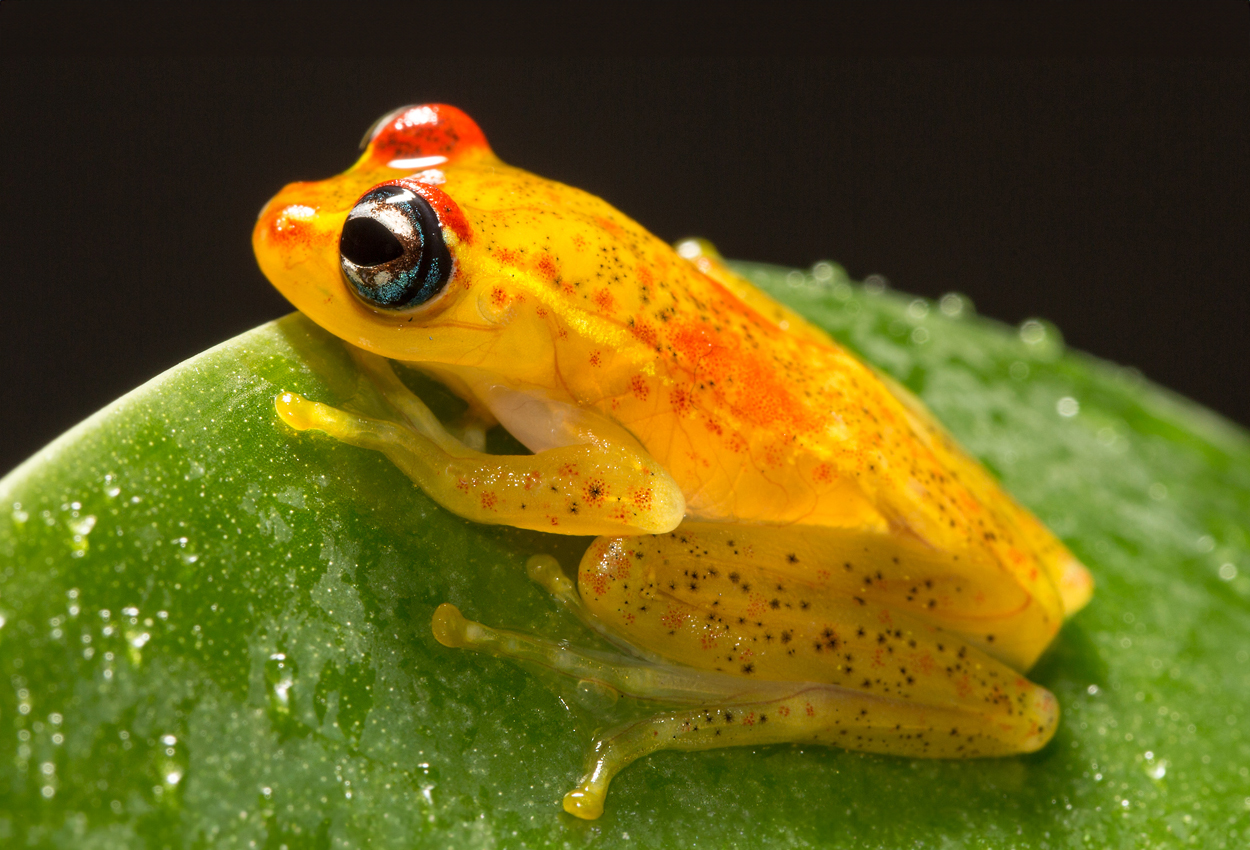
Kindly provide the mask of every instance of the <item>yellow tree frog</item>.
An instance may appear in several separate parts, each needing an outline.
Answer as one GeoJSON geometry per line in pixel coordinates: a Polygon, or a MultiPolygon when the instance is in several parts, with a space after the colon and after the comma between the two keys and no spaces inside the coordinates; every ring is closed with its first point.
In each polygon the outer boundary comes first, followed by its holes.
{"type": "Polygon", "coordinates": [[[1055,697],[1022,675],[1093,590],[1089,573],[1052,534],[960,449],[917,400],[731,270],[707,244],[691,241],[677,251],[599,198],[502,163],[470,117],[447,105],[421,105],[387,114],[367,134],[361,159],[337,178],[288,185],[264,208],[254,230],[254,248],[264,274],[305,315],[350,345],[359,364],[393,407],[393,419],[372,419],[285,392],[275,402],[286,425],[383,452],[435,501],[464,518],[561,534],[596,535],[572,582],[548,555],[530,559],[530,575],[622,651],[616,659],[467,620],[450,604],[437,608],[432,627],[440,643],[531,661],[666,708],[650,718],[613,729],[594,742],[583,778],[564,798],[564,809],[584,819],[600,816],[611,777],[632,761],[653,751],[806,741],[911,757],[962,758],[1032,752],[1051,739],[1059,717],[1055,697]],[[392,373],[391,360],[418,367],[466,399],[478,425],[452,433],[392,373]],[[482,426],[500,423],[534,454],[506,457],[483,452],[482,426]]]}

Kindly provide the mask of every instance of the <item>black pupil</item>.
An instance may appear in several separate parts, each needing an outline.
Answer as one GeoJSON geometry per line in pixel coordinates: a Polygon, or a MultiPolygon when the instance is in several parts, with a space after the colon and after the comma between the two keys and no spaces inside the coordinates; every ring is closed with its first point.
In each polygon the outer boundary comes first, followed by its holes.
{"type": "Polygon", "coordinates": [[[361,217],[348,220],[343,228],[340,246],[341,255],[359,266],[368,267],[380,265],[398,258],[404,254],[404,248],[394,234],[383,224],[371,218],[361,217]]]}

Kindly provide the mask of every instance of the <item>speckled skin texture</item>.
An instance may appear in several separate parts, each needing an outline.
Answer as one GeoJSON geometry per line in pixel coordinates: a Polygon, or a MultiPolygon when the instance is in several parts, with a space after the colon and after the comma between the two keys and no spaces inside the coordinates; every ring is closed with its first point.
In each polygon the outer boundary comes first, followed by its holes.
{"type": "MultiPolygon", "coordinates": [[[[1088,573],[1052,534],[959,449],[916,400],[728,269],[708,247],[686,242],[681,254],[596,197],[505,165],[493,155],[477,125],[453,107],[425,105],[394,113],[376,126],[363,156],[347,173],[323,182],[292,184],[268,204],[253,239],[262,268],[278,288],[318,324],[362,350],[421,367],[466,399],[481,423],[502,422],[536,454],[503,458],[473,450],[444,430],[376,357],[360,356],[398,415],[394,423],[368,419],[290,395],[278,401],[285,422],[383,452],[442,505],[473,520],[560,533],[602,535],[584,556],[578,578],[582,616],[683,681],[684,699],[626,675],[611,681],[620,692],[694,706],[610,733],[599,741],[586,778],[565,804],[576,815],[596,817],[612,773],[650,750],[809,740],[876,752],[951,757],[1030,752],[1049,741],[1059,717],[1054,697],[1021,676],[1093,590],[1088,573]],[[338,233],[358,197],[382,183],[402,186],[424,197],[439,217],[456,268],[442,293],[420,306],[392,312],[359,300],[339,272],[338,233]]],[[[508,639],[448,612],[434,620],[439,641],[510,655],[508,639]]],[[[560,647],[539,648],[553,667],[571,672],[583,662],[560,647]]]]}

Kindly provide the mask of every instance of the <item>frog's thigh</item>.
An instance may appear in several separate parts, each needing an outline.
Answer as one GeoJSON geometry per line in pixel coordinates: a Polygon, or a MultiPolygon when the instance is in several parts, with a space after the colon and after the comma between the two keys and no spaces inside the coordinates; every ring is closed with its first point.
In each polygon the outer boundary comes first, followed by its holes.
{"type": "Polygon", "coordinates": [[[946,709],[966,718],[959,726],[980,728],[998,742],[975,753],[1031,751],[1053,732],[1057,717],[1054,699],[1046,690],[950,631],[897,609],[892,600],[857,596],[858,592],[766,566],[755,528],[733,528],[731,537],[684,524],[666,535],[596,539],[582,559],[577,586],[586,612],[621,641],[674,663],[751,682],[819,683],[886,701],[894,718],[925,707],[946,709]],[[737,557],[717,558],[716,546],[737,557]]]}
{"type": "Polygon", "coordinates": [[[295,393],[283,393],[274,401],[280,417],[295,430],[318,430],[352,445],[380,451],[441,506],[463,517],[480,523],[503,524],[549,532],[586,535],[668,531],[677,524],[684,512],[684,499],[675,482],[659,464],[632,447],[588,444],[569,445],[525,456],[488,455],[467,446],[449,434],[416,396],[380,386],[402,418],[397,422],[375,419],[311,401],[295,393]]]}

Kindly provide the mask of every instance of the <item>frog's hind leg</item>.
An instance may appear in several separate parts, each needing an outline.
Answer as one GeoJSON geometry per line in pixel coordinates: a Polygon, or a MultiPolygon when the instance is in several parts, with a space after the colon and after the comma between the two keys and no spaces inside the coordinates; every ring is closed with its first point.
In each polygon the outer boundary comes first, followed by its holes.
{"type": "MultiPolygon", "coordinates": [[[[734,746],[758,746],[782,743],[820,743],[862,751],[939,758],[1003,755],[1021,751],[1014,746],[1004,747],[1001,739],[981,719],[951,708],[918,705],[878,697],[845,688],[814,683],[773,682],[770,694],[762,692],[757,699],[670,711],[619,726],[598,738],[587,758],[584,775],[563,800],[564,810],[583,819],[596,819],[602,812],[609,784],[616,774],[635,760],[663,749],[692,751],[734,746]]],[[[1026,752],[1041,748],[1053,733],[1054,723],[1047,728],[1035,728],[1026,752]]],[[[1057,720],[1057,707],[1048,692],[1049,705],[1038,707],[1057,720]]]]}
{"type": "Polygon", "coordinates": [[[618,693],[680,707],[617,727],[596,740],[588,756],[584,776],[562,801],[566,812],[588,820],[600,816],[611,779],[631,762],[664,748],[688,751],[743,745],[815,742],[866,751],[929,757],[990,756],[1038,749],[1051,737],[1057,720],[1057,707],[1050,693],[1038,689],[1039,704],[1027,715],[1004,720],[961,707],[922,705],[821,683],[755,680],[669,663],[659,663],[575,649],[524,634],[499,630],[465,619],[453,605],[443,603],[436,611],[432,622],[435,638],[445,646],[467,648],[544,667],[618,693]]]}

